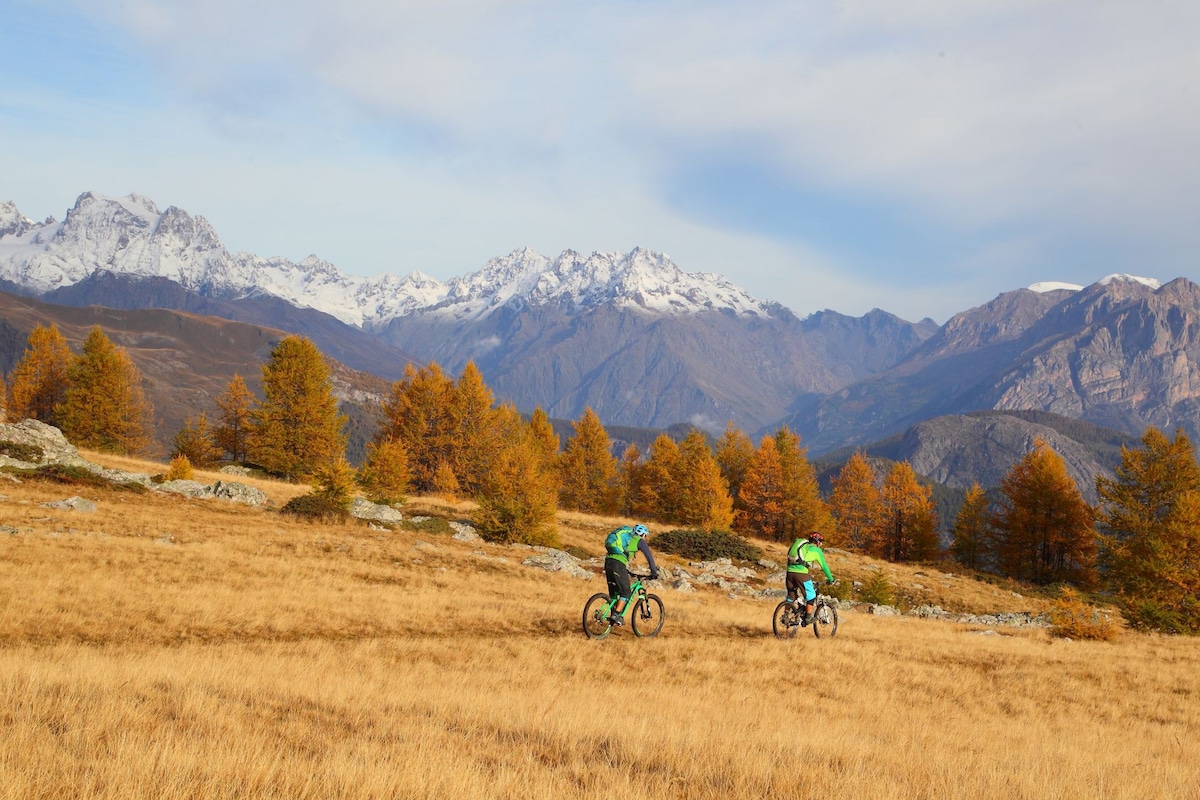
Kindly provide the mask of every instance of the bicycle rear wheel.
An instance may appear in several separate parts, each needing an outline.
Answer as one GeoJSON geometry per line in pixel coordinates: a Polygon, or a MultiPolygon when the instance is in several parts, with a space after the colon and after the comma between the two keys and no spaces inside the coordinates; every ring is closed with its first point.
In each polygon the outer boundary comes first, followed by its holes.
{"type": "Polygon", "coordinates": [[[819,602],[814,611],[811,624],[814,634],[818,638],[825,636],[832,637],[836,634],[838,625],[838,617],[836,609],[832,606],[824,602],[819,602]]]}
{"type": "Polygon", "coordinates": [[[583,608],[582,623],[583,631],[588,638],[604,638],[610,631],[611,625],[608,619],[610,602],[608,595],[600,592],[590,597],[583,608]]]}
{"type": "Polygon", "coordinates": [[[664,609],[662,601],[655,594],[648,594],[638,600],[633,609],[632,618],[632,626],[636,635],[640,637],[652,637],[657,635],[661,629],[664,621],[664,609]]]}
{"type": "Polygon", "coordinates": [[[799,622],[796,616],[796,611],[793,605],[783,601],[778,604],[773,615],[772,626],[774,634],[777,638],[785,639],[794,637],[799,628],[799,622]]]}

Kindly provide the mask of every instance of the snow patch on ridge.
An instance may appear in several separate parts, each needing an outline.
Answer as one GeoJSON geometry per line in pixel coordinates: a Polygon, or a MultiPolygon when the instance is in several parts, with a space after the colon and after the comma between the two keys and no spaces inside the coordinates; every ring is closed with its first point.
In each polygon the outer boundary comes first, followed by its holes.
{"type": "MultiPolygon", "coordinates": [[[[1123,273],[1115,273],[1106,276],[1097,281],[1095,285],[1107,285],[1114,282],[1122,282],[1139,283],[1155,290],[1159,289],[1162,285],[1158,279],[1135,276],[1123,273]]],[[[1060,290],[1078,291],[1084,289],[1082,285],[1072,283],[1053,281],[1044,281],[1031,284],[1027,288],[1032,291],[1041,293],[1060,290]]]]}
{"type": "Polygon", "coordinates": [[[1054,281],[1035,282],[1027,287],[1030,291],[1042,293],[1059,290],[1079,291],[1084,287],[1076,284],[1054,281]]]}

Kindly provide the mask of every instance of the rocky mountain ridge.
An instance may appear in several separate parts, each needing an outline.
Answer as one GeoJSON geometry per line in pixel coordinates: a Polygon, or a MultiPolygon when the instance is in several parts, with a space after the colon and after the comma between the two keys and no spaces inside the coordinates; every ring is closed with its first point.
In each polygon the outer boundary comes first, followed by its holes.
{"type": "Polygon", "coordinates": [[[552,260],[526,247],[488,261],[480,270],[443,282],[415,270],[404,276],[385,274],[367,278],[349,275],[314,255],[299,262],[228,251],[206,219],[173,206],[161,212],[152,199],[136,194],[115,198],[88,192],[80,196],[61,222],[35,223],[20,214],[11,202],[0,206],[0,277],[38,295],[79,283],[98,269],[143,278],[166,278],[206,297],[230,300],[270,294],[298,306],[323,311],[350,325],[371,329],[417,311],[454,321],[482,318],[507,305],[530,307],[552,304],[579,309],[608,305],[659,315],[686,314],[717,310],[741,316],[762,318],[791,313],[776,304],[759,301],[720,275],[683,272],[668,256],[639,247],[628,253],[593,253],[587,257],[568,249],[552,260]]]}

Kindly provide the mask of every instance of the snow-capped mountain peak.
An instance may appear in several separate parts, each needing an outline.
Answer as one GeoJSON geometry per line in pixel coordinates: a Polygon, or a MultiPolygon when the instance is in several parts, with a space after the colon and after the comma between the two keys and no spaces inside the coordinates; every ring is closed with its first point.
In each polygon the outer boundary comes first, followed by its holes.
{"type": "Polygon", "coordinates": [[[298,262],[227,251],[208,221],[173,206],[161,211],[153,200],[135,193],[120,198],[85,191],[59,224],[50,220],[40,225],[20,215],[12,203],[0,204],[0,275],[38,294],[77,283],[99,269],[139,277],[165,277],[206,296],[233,299],[264,294],[280,297],[295,305],[321,310],[357,327],[375,327],[406,314],[427,313],[459,319],[480,318],[511,303],[533,306],[556,303],[571,308],[586,308],[607,303],[649,314],[685,314],[718,309],[749,316],[770,317],[769,307],[720,275],[684,272],[665,254],[639,247],[627,253],[597,251],[586,257],[569,249],[552,259],[526,247],[488,261],[480,270],[443,282],[417,271],[402,277],[390,274],[368,277],[345,275],[334,264],[312,255],[298,262]]]}

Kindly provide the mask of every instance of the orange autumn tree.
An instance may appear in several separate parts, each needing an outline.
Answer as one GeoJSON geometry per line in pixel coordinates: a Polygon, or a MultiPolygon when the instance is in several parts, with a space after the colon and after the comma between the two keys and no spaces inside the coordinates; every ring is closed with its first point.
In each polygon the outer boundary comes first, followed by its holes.
{"type": "Polygon", "coordinates": [[[28,334],[25,352],[10,374],[10,387],[6,406],[8,419],[15,421],[31,418],[58,427],[57,409],[64,399],[69,383],[69,370],[73,357],[65,338],[53,323],[47,328],[39,324],[28,334]]]}
{"type": "Polygon", "coordinates": [[[624,452],[618,465],[617,486],[617,512],[627,516],[644,513],[640,510],[639,498],[644,498],[646,465],[643,461],[641,452],[636,445],[630,444],[624,452]]]}
{"type": "Polygon", "coordinates": [[[55,413],[64,435],[76,446],[121,454],[129,454],[143,451],[150,443],[149,433],[153,425],[153,409],[142,388],[142,375],[122,348],[115,346],[98,326],[90,332],[83,345],[82,353],[72,361],[68,371],[68,387],[55,413]]]}
{"type": "Polygon", "coordinates": [[[977,481],[968,489],[963,503],[956,516],[952,532],[950,551],[955,560],[967,567],[974,569],[981,569],[988,563],[991,546],[989,503],[988,496],[977,481]]]}
{"type": "Polygon", "coordinates": [[[786,536],[785,523],[785,498],[782,467],[774,436],[768,435],[762,438],[747,468],[741,487],[740,495],[745,505],[745,511],[737,520],[741,532],[781,541],[786,536]]]}
{"type": "Polygon", "coordinates": [[[544,441],[539,441],[534,426],[522,424],[518,413],[509,405],[495,410],[492,429],[498,433],[490,467],[475,495],[477,506],[471,521],[485,539],[497,542],[512,542],[535,545],[558,546],[556,514],[557,482],[546,462],[547,455],[544,441]]]}
{"type": "Polygon", "coordinates": [[[454,472],[450,457],[457,423],[453,414],[455,385],[436,362],[430,362],[427,366],[419,368],[410,363],[406,367],[404,377],[393,383],[382,407],[384,420],[375,438],[376,444],[391,439],[401,442],[407,454],[412,490],[419,494],[434,492],[435,484],[440,492],[452,491],[447,471],[454,472]]]}
{"type": "Polygon", "coordinates": [[[449,457],[463,494],[473,497],[481,489],[492,467],[492,461],[498,452],[503,435],[499,430],[500,423],[493,408],[494,396],[475,364],[469,360],[450,394],[452,430],[449,441],[449,457]]]}
{"type": "Polygon", "coordinates": [[[616,508],[616,460],[611,451],[611,440],[595,412],[588,406],[580,418],[572,423],[573,433],[568,439],[559,460],[561,487],[559,493],[560,504],[565,508],[595,514],[612,514],[616,508]]]}
{"type": "Polygon", "coordinates": [[[1098,522],[1101,533],[1101,561],[1107,582],[1117,596],[1125,616],[1136,626],[1176,633],[1200,633],[1200,469],[1190,439],[1180,430],[1171,438],[1152,426],[1143,434],[1141,448],[1123,449],[1121,463],[1113,477],[1099,477],[1096,484],[1102,504],[1098,522]]]}
{"type": "Polygon", "coordinates": [[[368,499],[376,503],[386,504],[401,503],[406,499],[410,478],[410,472],[407,452],[402,442],[397,439],[375,440],[367,444],[364,462],[356,477],[358,485],[362,487],[368,499]]]}
{"type": "Polygon", "coordinates": [[[340,413],[329,366],[316,346],[307,337],[290,335],[277,342],[262,369],[263,400],[252,410],[247,442],[251,460],[267,470],[293,479],[314,477],[320,469],[334,475],[345,451],[345,415],[340,413]]]}
{"type": "Polygon", "coordinates": [[[190,416],[174,438],[171,455],[174,457],[181,456],[187,459],[188,463],[196,468],[205,469],[212,467],[219,461],[223,452],[208,425],[207,415],[203,412],[194,418],[190,416]]]}
{"type": "Polygon", "coordinates": [[[932,489],[919,483],[915,472],[906,460],[895,465],[886,476],[881,492],[883,504],[882,528],[877,538],[884,546],[882,551],[875,554],[896,562],[929,560],[935,558],[940,550],[937,532],[937,516],[931,499],[932,489]]]}
{"type": "Polygon", "coordinates": [[[675,484],[676,506],[674,520],[680,524],[699,527],[708,530],[729,530],[733,520],[733,501],[705,436],[699,429],[693,429],[678,447],[679,461],[675,484]]]}
{"type": "Polygon", "coordinates": [[[829,543],[863,552],[871,550],[876,544],[874,537],[880,529],[883,512],[883,502],[881,493],[875,482],[875,473],[863,452],[857,451],[847,461],[833,480],[830,498],[831,511],[837,523],[835,533],[829,537],[829,543]]]}
{"type": "Polygon", "coordinates": [[[806,456],[806,449],[800,445],[800,437],[785,426],[775,433],[776,448],[779,455],[784,499],[784,510],[778,535],[781,541],[791,541],[812,531],[818,531],[827,536],[833,534],[834,524],[829,509],[820,494],[816,473],[806,456]]]}
{"type": "Polygon", "coordinates": [[[1088,587],[1095,583],[1097,547],[1094,525],[1095,511],[1082,497],[1063,460],[1043,438],[1036,438],[1033,449],[1002,478],[1002,497],[993,523],[996,539],[996,565],[1001,574],[1041,585],[1062,582],[1088,587]]]}
{"type": "Polygon", "coordinates": [[[729,422],[724,433],[717,441],[715,448],[715,459],[726,482],[730,494],[733,498],[734,515],[743,513],[745,509],[744,503],[740,497],[741,486],[755,451],[754,445],[746,434],[729,422]]]}
{"type": "Polygon", "coordinates": [[[236,372],[226,388],[225,392],[216,399],[219,417],[213,429],[213,434],[216,442],[235,463],[244,463],[248,456],[248,446],[249,433],[252,425],[251,414],[255,404],[255,399],[248,389],[243,378],[236,372]]]}
{"type": "Polygon", "coordinates": [[[634,508],[635,514],[665,521],[675,521],[678,515],[680,498],[677,476],[681,469],[681,454],[678,444],[666,434],[658,435],[651,445],[648,456],[640,475],[641,480],[634,508]]]}

